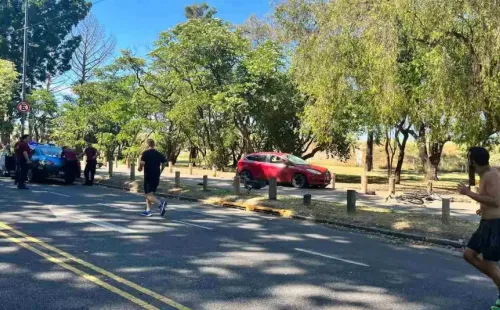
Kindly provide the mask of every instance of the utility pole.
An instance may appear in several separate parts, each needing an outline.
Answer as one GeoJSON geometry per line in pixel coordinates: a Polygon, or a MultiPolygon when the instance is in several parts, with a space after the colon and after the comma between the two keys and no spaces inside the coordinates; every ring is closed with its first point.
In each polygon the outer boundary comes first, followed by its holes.
{"type": "MultiPolygon", "coordinates": [[[[24,34],[23,59],[23,68],[22,87],[22,91],[21,98],[22,102],[26,102],[26,73],[27,51],[27,45],[28,17],[28,11],[29,5],[28,1],[30,0],[25,0],[25,13],[24,34]]],[[[22,113],[21,126],[21,135],[25,134],[26,113],[22,113]]]]}

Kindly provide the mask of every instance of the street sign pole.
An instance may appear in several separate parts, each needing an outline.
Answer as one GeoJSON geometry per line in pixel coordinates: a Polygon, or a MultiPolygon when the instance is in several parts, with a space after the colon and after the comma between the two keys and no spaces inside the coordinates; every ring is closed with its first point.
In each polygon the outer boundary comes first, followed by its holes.
{"type": "MultiPolygon", "coordinates": [[[[27,51],[27,41],[28,19],[28,11],[29,5],[28,1],[30,0],[25,0],[25,13],[24,34],[23,59],[23,67],[22,88],[21,98],[23,103],[24,102],[26,101],[26,73],[27,51]]],[[[21,135],[25,135],[25,129],[26,113],[22,113],[21,124],[21,135]]]]}

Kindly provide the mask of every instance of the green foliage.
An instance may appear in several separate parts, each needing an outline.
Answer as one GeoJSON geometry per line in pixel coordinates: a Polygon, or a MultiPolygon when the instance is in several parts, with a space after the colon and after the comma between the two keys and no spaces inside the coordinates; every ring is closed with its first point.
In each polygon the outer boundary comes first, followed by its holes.
{"type": "MultiPolygon", "coordinates": [[[[48,74],[55,76],[70,69],[69,63],[74,52],[80,42],[80,37],[68,36],[74,26],[86,16],[90,8],[90,3],[84,0],[61,1],[49,0],[29,1],[29,25],[28,34],[29,48],[27,62],[27,81],[33,87],[39,82],[45,81],[48,74]]],[[[9,60],[15,63],[18,72],[22,72],[24,14],[25,9],[22,1],[1,1],[0,6],[0,31],[2,35],[0,41],[0,58],[9,60]]]]}
{"type": "Polygon", "coordinates": [[[16,72],[14,64],[12,62],[0,59],[0,133],[2,137],[6,134],[10,133],[12,129],[12,124],[7,116],[11,114],[12,106],[12,102],[15,92],[15,88],[17,84],[18,78],[18,73],[16,72]]]}
{"type": "Polygon", "coordinates": [[[58,106],[55,97],[51,92],[44,89],[35,90],[27,99],[31,106],[31,112],[29,115],[29,125],[33,132],[35,141],[42,142],[50,142],[50,137],[53,130],[52,121],[56,118],[58,106]]]}

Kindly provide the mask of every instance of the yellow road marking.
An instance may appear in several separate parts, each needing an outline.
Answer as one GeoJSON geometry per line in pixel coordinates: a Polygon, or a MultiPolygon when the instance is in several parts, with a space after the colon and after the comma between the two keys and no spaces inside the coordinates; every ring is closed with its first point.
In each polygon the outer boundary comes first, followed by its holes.
{"type": "Polygon", "coordinates": [[[84,266],[96,272],[106,276],[120,283],[136,290],[140,292],[156,299],[172,307],[179,310],[191,310],[191,309],[176,302],[171,299],[161,295],[148,289],[141,286],[130,281],[120,277],[112,273],[80,259],[72,255],[50,245],[36,238],[30,236],[24,233],[13,228],[2,222],[0,222],[0,228],[8,230],[34,243],[36,243],[45,248],[73,261],[74,262],[84,266]]]}
{"type": "Polygon", "coordinates": [[[142,300],[135,297],[130,294],[102,281],[101,280],[74,267],[65,263],[59,259],[49,255],[27,244],[15,237],[12,237],[6,233],[0,230],[0,236],[2,236],[8,240],[17,244],[32,252],[33,252],[43,257],[47,260],[60,266],[96,284],[140,306],[145,309],[152,310],[160,310],[154,306],[149,304],[142,300]]]}

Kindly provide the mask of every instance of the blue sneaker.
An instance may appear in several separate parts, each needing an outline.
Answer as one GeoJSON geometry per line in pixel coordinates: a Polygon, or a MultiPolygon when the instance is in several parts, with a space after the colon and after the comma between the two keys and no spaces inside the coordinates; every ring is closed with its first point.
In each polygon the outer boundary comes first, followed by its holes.
{"type": "Polygon", "coordinates": [[[152,216],[152,212],[150,211],[144,211],[142,214],[141,212],[141,216],[147,217],[151,217],[152,216]]]}
{"type": "Polygon", "coordinates": [[[166,200],[162,200],[160,206],[160,215],[163,217],[165,214],[167,205],[167,201],[166,200]]]}

